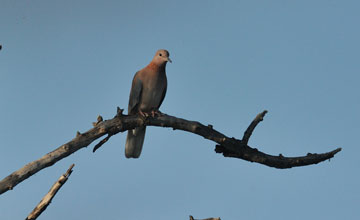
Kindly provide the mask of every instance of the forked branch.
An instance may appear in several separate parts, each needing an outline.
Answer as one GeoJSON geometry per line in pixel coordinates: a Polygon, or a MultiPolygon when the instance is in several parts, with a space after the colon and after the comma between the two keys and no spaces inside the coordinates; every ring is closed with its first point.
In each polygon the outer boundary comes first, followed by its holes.
{"type": "Polygon", "coordinates": [[[210,125],[206,126],[196,121],[191,121],[164,114],[160,116],[144,118],[136,115],[131,116],[122,114],[122,110],[118,108],[116,116],[112,119],[103,121],[101,117],[99,117],[93,128],[82,134],[78,132],[75,138],[51,152],[19,169],[0,181],[0,194],[1,194],[11,189],[24,180],[41,170],[52,165],[58,161],[68,156],[82,148],[86,147],[99,138],[105,135],[109,135],[97,145],[95,150],[110,139],[112,135],[144,125],[149,126],[153,126],[168,127],[193,133],[213,141],[217,143],[215,150],[217,153],[221,153],[226,157],[232,157],[246,160],[251,162],[255,162],[277,168],[288,168],[315,164],[331,158],[342,149],[338,148],[330,152],[321,154],[308,154],[302,157],[285,157],[281,155],[277,156],[268,155],[259,151],[255,148],[251,148],[247,143],[255,127],[263,118],[267,111],[260,113],[250,125],[244,135],[243,140],[228,137],[217,131],[210,125]]]}

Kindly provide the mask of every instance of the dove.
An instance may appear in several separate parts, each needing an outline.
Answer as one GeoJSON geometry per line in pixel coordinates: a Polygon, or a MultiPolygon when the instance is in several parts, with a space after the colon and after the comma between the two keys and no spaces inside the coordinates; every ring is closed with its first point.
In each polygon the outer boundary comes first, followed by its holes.
{"type": "MultiPolygon", "coordinates": [[[[163,101],[167,90],[167,79],[165,70],[167,62],[172,62],[169,57],[170,55],[168,51],[160,48],[156,53],[151,62],[144,68],[138,71],[133,78],[128,107],[128,114],[131,115],[139,114],[145,116],[151,114],[154,118],[154,115],[160,114],[159,108],[163,101]]],[[[141,153],[144,141],[146,129],[146,126],[142,126],[128,131],[125,147],[125,154],[126,158],[139,158],[141,153]]]]}

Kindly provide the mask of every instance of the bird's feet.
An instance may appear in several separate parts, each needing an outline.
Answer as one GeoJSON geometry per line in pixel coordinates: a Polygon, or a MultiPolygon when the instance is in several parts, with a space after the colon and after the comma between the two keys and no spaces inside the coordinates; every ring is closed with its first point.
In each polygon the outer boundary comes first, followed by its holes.
{"type": "Polygon", "coordinates": [[[163,113],[162,113],[158,110],[152,110],[149,112],[144,112],[140,110],[139,111],[139,115],[144,118],[146,118],[150,116],[154,118],[156,117],[154,116],[158,117],[163,115],[163,113]]]}
{"type": "Polygon", "coordinates": [[[158,117],[164,115],[163,113],[162,113],[158,110],[153,110],[150,112],[152,117],[154,118],[156,115],[158,117]]]}
{"type": "Polygon", "coordinates": [[[140,109],[139,111],[139,115],[144,118],[148,117],[149,115],[149,113],[141,111],[140,109]]]}

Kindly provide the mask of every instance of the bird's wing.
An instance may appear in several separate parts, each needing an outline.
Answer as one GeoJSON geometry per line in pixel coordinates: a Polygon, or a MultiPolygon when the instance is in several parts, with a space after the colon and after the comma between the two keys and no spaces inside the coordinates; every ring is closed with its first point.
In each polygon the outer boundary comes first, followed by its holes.
{"type": "Polygon", "coordinates": [[[161,99],[157,108],[159,109],[165,97],[167,89],[167,83],[166,83],[162,94],[161,99]]]}
{"type": "Polygon", "coordinates": [[[134,77],[132,84],[132,87],[130,93],[128,109],[128,114],[134,114],[138,112],[138,106],[140,102],[142,90],[142,82],[139,78],[138,76],[138,72],[137,72],[134,77]]]}

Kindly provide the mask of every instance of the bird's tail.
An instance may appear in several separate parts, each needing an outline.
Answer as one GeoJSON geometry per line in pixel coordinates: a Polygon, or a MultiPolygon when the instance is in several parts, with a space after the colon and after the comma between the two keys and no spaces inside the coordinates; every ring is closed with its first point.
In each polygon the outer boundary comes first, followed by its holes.
{"type": "Polygon", "coordinates": [[[128,131],[125,147],[125,154],[126,158],[139,158],[139,157],[141,153],[144,141],[146,129],[145,125],[128,131]]]}

